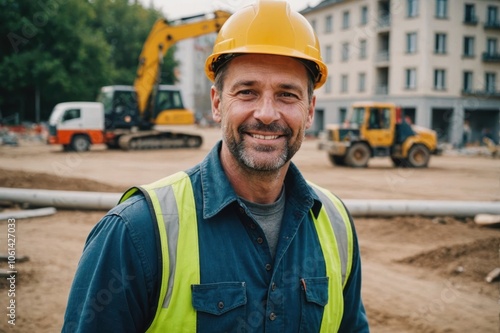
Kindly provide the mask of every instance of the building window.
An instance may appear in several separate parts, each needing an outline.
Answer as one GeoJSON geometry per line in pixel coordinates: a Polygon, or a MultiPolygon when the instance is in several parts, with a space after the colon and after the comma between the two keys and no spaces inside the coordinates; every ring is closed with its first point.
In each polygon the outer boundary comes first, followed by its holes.
{"type": "Polygon", "coordinates": [[[332,47],[331,45],[327,45],[325,48],[325,56],[324,54],[325,63],[329,64],[332,63],[333,59],[332,58],[332,47]]]}
{"type": "Polygon", "coordinates": [[[362,25],[366,25],[368,22],[368,8],[367,6],[363,6],[362,8],[361,6],[360,24],[362,25]]]}
{"type": "Polygon", "coordinates": [[[488,38],[487,41],[487,50],[486,50],[488,55],[490,55],[495,56],[497,53],[497,39],[495,38],[488,38]]]}
{"type": "Polygon", "coordinates": [[[333,30],[333,19],[332,15],[327,15],[325,19],[325,33],[331,33],[333,30]]]}
{"type": "Polygon", "coordinates": [[[498,7],[494,6],[488,6],[487,11],[487,25],[493,26],[497,26],[498,24],[498,7]]]}
{"type": "Polygon", "coordinates": [[[341,92],[344,93],[348,92],[348,76],[344,74],[344,75],[341,76],[341,92]]]}
{"type": "Polygon", "coordinates": [[[410,17],[416,17],[418,14],[418,7],[419,1],[417,0],[407,0],[407,16],[410,17]]]}
{"type": "Polygon", "coordinates": [[[495,93],[496,91],[496,75],[495,73],[487,72],[489,73],[485,73],[485,91],[491,93],[495,93]]]}
{"type": "Polygon", "coordinates": [[[366,74],[364,73],[359,73],[358,76],[358,92],[364,92],[366,89],[366,74]]]}
{"type": "Polygon", "coordinates": [[[475,11],[475,4],[465,4],[464,22],[470,24],[475,24],[477,23],[477,19],[475,11]]]}
{"type": "Polygon", "coordinates": [[[416,69],[414,68],[408,68],[410,69],[406,69],[405,78],[405,88],[408,89],[415,89],[416,87],[416,69]]]}
{"type": "Polygon", "coordinates": [[[346,61],[349,59],[349,43],[343,43],[342,45],[341,56],[341,60],[345,62],[346,61]]]}
{"type": "Polygon", "coordinates": [[[434,50],[436,54],[445,54],[446,52],[446,42],[447,38],[446,34],[441,33],[437,33],[436,35],[435,33],[435,48],[434,50]]]}
{"type": "Polygon", "coordinates": [[[448,1],[446,0],[436,0],[436,17],[439,18],[447,18],[448,14],[448,1]]]}
{"type": "Polygon", "coordinates": [[[463,52],[463,56],[466,57],[473,57],[474,55],[474,37],[466,36],[465,38],[464,36],[463,52]]]}
{"type": "Polygon", "coordinates": [[[439,90],[445,90],[446,88],[446,83],[445,70],[441,69],[436,69],[434,72],[434,89],[439,90]]]}
{"type": "Polygon", "coordinates": [[[473,73],[470,71],[464,71],[463,74],[463,91],[467,92],[471,92],[473,89],[473,73]]]}
{"type": "Polygon", "coordinates": [[[328,76],[324,86],[325,92],[326,93],[328,94],[332,92],[332,77],[330,76],[328,76]]]}
{"type": "Polygon", "coordinates": [[[340,122],[343,123],[346,119],[347,113],[347,109],[345,108],[339,108],[339,114],[340,122]]]}
{"type": "Polygon", "coordinates": [[[344,11],[346,12],[343,12],[342,24],[342,28],[344,29],[348,29],[350,24],[350,15],[349,11],[344,11]]]}
{"type": "Polygon", "coordinates": [[[415,32],[411,32],[413,33],[407,33],[406,36],[406,52],[409,54],[416,53],[417,47],[417,33],[415,32]]]}
{"type": "Polygon", "coordinates": [[[367,55],[367,42],[364,38],[363,40],[360,40],[359,51],[359,58],[362,59],[366,59],[367,55]]]}

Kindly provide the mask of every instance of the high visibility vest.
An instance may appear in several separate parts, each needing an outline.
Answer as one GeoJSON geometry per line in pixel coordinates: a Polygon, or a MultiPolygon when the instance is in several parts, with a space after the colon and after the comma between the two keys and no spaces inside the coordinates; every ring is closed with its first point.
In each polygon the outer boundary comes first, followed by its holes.
{"type": "MultiPolygon", "coordinates": [[[[191,286],[200,284],[200,276],[197,219],[194,194],[189,176],[182,171],[148,185],[129,189],[122,197],[120,203],[139,191],[143,193],[152,206],[153,210],[152,214],[156,218],[161,244],[162,258],[160,296],[155,317],[147,332],[196,332],[197,322],[196,312],[192,305],[191,286]],[[176,261],[176,257],[183,258],[182,263],[176,261]]],[[[339,328],[343,312],[343,300],[342,291],[337,291],[335,295],[331,295],[340,281],[344,288],[352,267],[353,249],[353,235],[348,214],[342,202],[329,191],[309,183],[320,198],[323,204],[317,218],[312,214],[324,257],[329,284],[329,300],[324,309],[320,332],[336,332],[339,328]]]]}

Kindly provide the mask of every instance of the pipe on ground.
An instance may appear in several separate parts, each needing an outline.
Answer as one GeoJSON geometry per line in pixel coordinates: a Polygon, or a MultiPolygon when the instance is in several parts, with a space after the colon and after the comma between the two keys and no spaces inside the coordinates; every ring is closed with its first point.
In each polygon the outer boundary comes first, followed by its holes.
{"type": "MultiPolygon", "coordinates": [[[[442,216],[473,217],[478,214],[500,214],[500,202],[454,201],[432,200],[379,200],[345,199],[344,202],[353,216],[406,216],[410,215],[433,216],[442,216]]],[[[34,206],[50,206],[58,208],[104,210],[109,210],[117,204],[121,196],[121,193],[87,192],[46,190],[30,189],[0,188],[0,200],[21,203],[27,203],[34,206]]]]}
{"type": "Polygon", "coordinates": [[[18,203],[26,203],[35,206],[49,206],[59,208],[102,210],[108,210],[116,205],[122,194],[115,193],[95,192],[73,191],[46,190],[36,189],[2,188],[0,188],[0,200],[18,203]]]}

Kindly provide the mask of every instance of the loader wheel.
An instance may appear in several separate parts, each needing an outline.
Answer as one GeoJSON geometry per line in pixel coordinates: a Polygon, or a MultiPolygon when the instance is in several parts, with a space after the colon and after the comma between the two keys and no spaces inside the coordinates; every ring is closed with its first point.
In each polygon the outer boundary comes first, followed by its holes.
{"type": "Polygon", "coordinates": [[[332,164],[338,166],[345,166],[346,164],[345,160],[345,156],[341,156],[329,154],[329,159],[332,164]]]}
{"type": "Polygon", "coordinates": [[[367,166],[369,159],[371,155],[369,147],[363,143],[354,143],[348,150],[345,159],[345,163],[349,166],[357,168],[362,168],[367,166]]]}
{"type": "Polygon", "coordinates": [[[71,145],[71,149],[74,151],[79,152],[88,151],[90,147],[90,142],[87,136],[83,135],[77,135],[72,138],[71,145]]]}
{"type": "Polygon", "coordinates": [[[418,168],[422,168],[427,167],[430,159],[430,153],[429,149],[425,146],[421,144],[418,144],[411,147],[408,153],[407,161],[410,167],[418,168]]]}

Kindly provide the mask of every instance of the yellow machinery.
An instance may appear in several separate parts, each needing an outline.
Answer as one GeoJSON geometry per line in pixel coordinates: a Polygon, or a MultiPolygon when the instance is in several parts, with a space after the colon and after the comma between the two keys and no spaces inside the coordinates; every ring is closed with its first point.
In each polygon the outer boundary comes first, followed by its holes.
{"type": "Polygon", "coordinates": [[[194,124],[194,113],[184,108],[180,90],[175,86],[159,84],[162,61],[168,49],[178,41],[218,31],[231,14],[223,11],[217,11],[210,17],[201,15],[183,19],[176,23],[160,19],[154,25],[145,43],[139,58],[139,64],[134,85],[116,85],[101,87],[96,103],[77,104],[72,103],[56,106],[51,117],[51,138],[49,142],[53,144],[62,144],[66,150],[84,151],[89,149],[91,144],[104,143],[110,148],[120,148],[126,150],[183,148],[199,148],[202,144],[203,138],[196,134],[155,130],[154,125],[175,125],[194,124]],[[88,123],[88,119],[98,119],[97,114],[102,124],[88,123]]]}
{"type": "Polygon", "coordinates": [[[393,103],[363,102],[353,104],[344,124],[340,125],[336,124],[329,125],[320,135],[319,149],[327,151],[330,161],[335,165],[355,167],[367,167],[370,157],[381,157],[386,156],[390,157],[396,167],[413,167],[418,168],[427,167],[430,159],[430,154],[438,154],[437,143],[437,136],[435,131],[417,126],[411,125],[402,119],[401,109],[393,103]]]}
{"type": "Polygon", "coordinates": [[[139,57],[139,64],[136,77],[134,84],[134,89],[136,93],[139,113],[143,116],[144,120],[148,120],[156,124],[193,124],[195,121],[194,114],[190,111],[185,109],[181,103],[176,102],[175,94],[168,89],[159,89],[159,85],[162,61],[166,53],[171,46],[181,40],[192,38],[206,34],[219,31],[222,26],[231,14],[224,11],[215,11],[213,18],[206,18],[203,16],[190,17],[186,24],[184,17],[179,23],[173,22],[169,22],[163,19],[158,19],[153,26],[143,46],[142,52],[139,57]],[[163,109],[161,103],[166,103],[163,109]],[[194,20],[199,17],[204,19],[194,20]]]}

